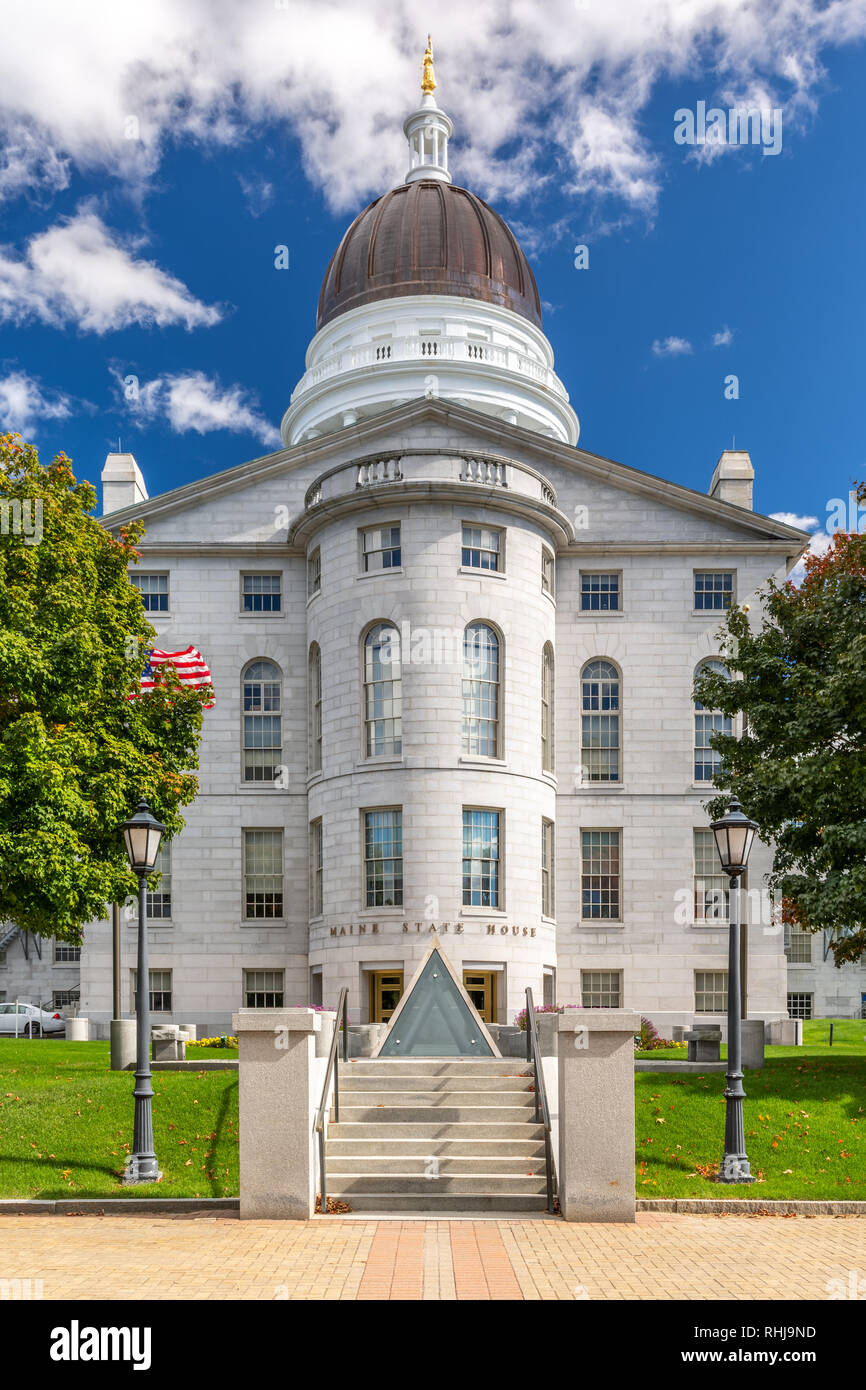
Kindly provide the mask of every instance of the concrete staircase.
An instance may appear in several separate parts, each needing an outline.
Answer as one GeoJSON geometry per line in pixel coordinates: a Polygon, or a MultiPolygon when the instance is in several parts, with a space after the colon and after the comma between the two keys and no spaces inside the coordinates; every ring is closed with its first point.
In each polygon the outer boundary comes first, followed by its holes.
{"type": "Polygon", "coordinates": [[[518,1059],[408,1059],[340,1062],[340,1120],[328,1126],[326,1151],[327,1195],[348,1203],[356,1211],[506,1211],[517,1213],[546,1209],[546,1184],[543,1125],[535,1123],[533,1079],[529,1065],[518,1059]]]}

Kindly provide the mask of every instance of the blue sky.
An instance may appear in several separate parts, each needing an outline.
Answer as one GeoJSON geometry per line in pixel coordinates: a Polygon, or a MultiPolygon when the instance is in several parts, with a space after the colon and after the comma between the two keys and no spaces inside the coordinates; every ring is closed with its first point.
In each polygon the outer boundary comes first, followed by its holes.
{"type": "Polygon", "coordinates": [[[0,66],[0,216],[0,428],[23,429],[47,458],[62,447],[94,482],[118,435],[139,460],[151,495],[270,451],[314,328],[318,289],[330,255],[355,211],[401,178],[406,162],[400,120],[415,104],[427,21],[434,26],[439,100],[456,121],[450,161],[454,178],[489,199],[517,229],[536,271],[558,370],[581,420],[581,446],[704,491],[721,448],[747,447],[756,467],[756,508],[825,520],[827,503],[863,477],[864,288],[861,99],[866,69],[864,0],[824,7],[799,0],[777,5],[695,4],[608,2],[460,6],[266,0],[253,5],[156,0],[145,19],[131,7],[93,3],[73,28],[61,5],[45,0],[3,22],[14,35],[0,66]],[[753,147],[699,150],[674,143],[675,111],[742,99],[783,109],[781,153],[770,156],[753,147]],[[136,409],[124,400],[121,382],[134,373],[144,390],[136,409]],[[589,247],[589,269],[574,269],[575,245],[589,247]],[[274,269],[277,245],[289,248],[290,270],[274,269]],[[739,399],[725,399],[725,377],[738,377],[739,399]]]}

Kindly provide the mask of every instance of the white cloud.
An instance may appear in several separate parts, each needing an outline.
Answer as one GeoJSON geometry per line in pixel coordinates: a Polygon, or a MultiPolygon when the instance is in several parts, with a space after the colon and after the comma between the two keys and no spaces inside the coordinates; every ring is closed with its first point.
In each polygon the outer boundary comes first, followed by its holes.
{"type": "MultiPolygon", "coordinates": [[[[135,5],[99,0],[73,7],[65,0],[19,6],[4,31],[0,63],[0,121],[16,151],[0,193],[12,194],[33,183],[59,187],[69,163],[82,172],[107,172],[138,184],[152,176],[168,141],[195,140],[205,146],[224,146],[255,138],[263,120],[281,121],[298,140],[306,173],[335,210],[352,209],[402,176],[407,163],[400,121],[418,94],[420,62],[426,27],[413,0],[265,0],[253,5],[230,0],[155,0],[135,5]]],[[[604,195],[650,215],[660,191],[665,153],[654,153],[641,123],[656,88],[671,92],[670,159],[674,159],[674,110],[701,82],[706,99],[720,104],[736,97],[784,107],[786,136],[813,109],[823,76],[821,55],[828,46],[858,42],[866,33],[864,0],[655,0],[619,0],[614,4],[485,0],[438,0],[435,36],[440,101],[454,118],[461,145],[453,160],[458,177],[488,197],[519,198],[537,191],[552,179],[580,195],[604,195]]]]}
{"type": "Polygon", "coordinates": [[[723,329],[714,333],[712,340],[712,347],[721,347],[730,345],[733,340],[733,332],[726,324],[723,329]]]}
{"type": "MultiPolygon", "coordinates": [[[[239,385],[224,387],[201,371],[164,375],[141,385],[136,398],[125,402],[140,420],[165,419],[178,434],[193,431],[202,435],[218,430],[251,434],[264,445],[280,447],[280,433],[260,412],[257,399],[239,385]]],[[[114,372],[115,378],[120,383],[120,373],[114,372]]]]}
{"type": "Polygon", "coordinates": [[[261,216],[272,203],[275,191],[272,183],[261,177],[238,175],[238,181],[247,203],[248,209],[252,217],[257,218],[261,216]]]}
{"type": "Polygon", "coordinates": [[[32,438],[41,421],[67,418],[72,412],[72,401],[64,394],[44,389],[37,379],[20,370],[14,370],[0,380],[0,432],[16,432],[27,438],[32,438]]]}
{"type": "Polygon", "coordinates": [[[100,334],[134,324],[164,326],[179,323],[189,329],[218,322],[222,311],[197,300],[184,284],[151,261],[136,259],[132,251],[119,243],[94,211],[84,208],[71,218],[32,237],[24,258],[15,258],[8,248],[0,250],[0,321],[8,319],[18,323],[34,319],[57,327],[72,323],[83,330],[100,334]]]}
{"type": "Polygon", "coordinates": [[[655,339],[652,345],[652,351],[655,356],[660,357],[674,356],[690,354],[693,350],[691,342],[685,339],[674,336],[670,336],[663,340],[655,339]]]}
{"type": "Polygon", "coordinates": [[[812,532],[812,537],[803,556],[788,576],[795,585],[800,586],[805,576],[805,559],[811,555],[821,556],[829,550],[833,542],[833,537],[821,528],[818,517],[787,512],[770,513],[771,518],[792,526],[812,532]]]}
{"type": "Polygon", "coordinates": [[[818,518],[814,516],[802,515],[783,511],[770,514],[771,518],[793,527],[803,530],[811,531],[820,525],[818,518]]]}

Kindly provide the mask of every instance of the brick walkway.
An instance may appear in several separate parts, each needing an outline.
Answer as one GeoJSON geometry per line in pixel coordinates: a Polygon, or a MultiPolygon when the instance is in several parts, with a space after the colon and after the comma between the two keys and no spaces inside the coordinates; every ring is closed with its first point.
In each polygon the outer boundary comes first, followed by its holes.
{"type": "Polygon", "coordinates": [[[866,1280],[866,1220],[860,1217],[773,1218],[642,1213],[634,1226],[569,1225],[559,1220],[427,1221],[317,1219],[309,1223],[241,1222],[235,1217],[112,1217],[3,1216],[0,1220],[0,1279],[41,1279],[44,1299],[357,1299],[467,1300],[614,1299],[827,1299],[829,1281],[866,1280]]]}

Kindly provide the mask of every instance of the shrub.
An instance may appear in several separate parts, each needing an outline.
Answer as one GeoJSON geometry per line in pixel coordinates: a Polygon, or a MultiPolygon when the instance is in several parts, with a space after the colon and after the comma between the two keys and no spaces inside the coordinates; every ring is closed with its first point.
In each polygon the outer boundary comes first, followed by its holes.
{"type": "MultiPolygon", "coordinates": [[[[545,1005],[535,1006],[534,1011],[536,1015],[542,1014],[555,1013],[561,1014],[567,1009],[582,1008],[582,1005],[557,1005],[553,1005],[545,1005]]],[[[516,1016],[514,1022],[522,1031],[526,1030],[527,1023],[526,1018],[526,1008],[524,1007],[516,1016]]]]}
{"type": "Polygon", "coordinates": [[[192,1049],[221,1048],[219,1049],[232,1048],[236,1048],[238,1044],[237,1037],[226,1035],[199,1039],[187,1042],[186,1046],[187,1050],[192,1049]]]}

